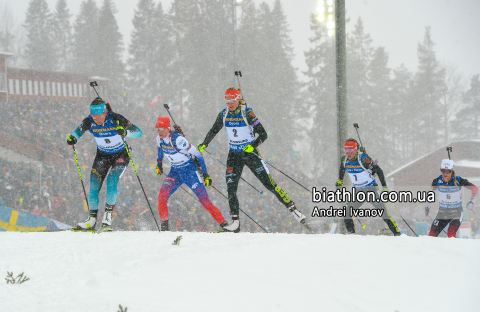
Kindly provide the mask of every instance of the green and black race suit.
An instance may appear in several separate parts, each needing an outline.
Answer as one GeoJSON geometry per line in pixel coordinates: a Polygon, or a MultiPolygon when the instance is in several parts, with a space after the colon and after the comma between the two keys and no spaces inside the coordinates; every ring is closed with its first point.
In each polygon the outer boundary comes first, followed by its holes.
{"type": "Polygon", "coordinates": [[[228,111],[228,108],[219,113],[213,126],[207,134],[203,143],[207,146],[225,124],[228,132],[230,149],[227,161],[226,180],[230,210],[232,214],[239,214],[239,204],[237,194],[238,184],[245,165],[250,168],[252,172],[268,190],[272,192],[277,198],[281,202],[288,208],[292,201],[286,192],[279,186],[274,181],[269,171],[258,150],[258,146],[264,142],[268,136],[265,130],[253,112],[250,108],[244,109],[245,115],[242,116],[241,105],[233,112],[228,111]],[[243,148],[248,145],[254,146],[254,151],[250,153],[244,152],[243,148]],[[256,139],[255,134],[259,134],[256,139]]]}

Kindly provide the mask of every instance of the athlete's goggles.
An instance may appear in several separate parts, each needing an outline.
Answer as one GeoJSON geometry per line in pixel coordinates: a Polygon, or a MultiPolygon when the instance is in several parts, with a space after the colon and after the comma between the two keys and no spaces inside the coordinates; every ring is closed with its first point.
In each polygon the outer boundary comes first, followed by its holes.
{"type": "Polygon", "coordinates": [[[447,173],[447,174],[452,172],[452,170],[450,169],[441,169],[441,171],[440,169],[441,173],[447,173]]]}
{"type": "Polygon", "coordinates": [[[157,127],[157,131],[163,132],[164,130],[165,132],[165,128],[160,128],[162,127],[158,128],[157,127]]]}
{"type": "Polygon", "coordinates": [[[226,104],[231,104],[236,102],[236,100],[234,99],[232,100],[225,100],[226,104]]]}
{"type": "Polygon", "coordinates": [[[357,150],[355,149],[345,149],[345,153],[351,153],[357,150]]]}

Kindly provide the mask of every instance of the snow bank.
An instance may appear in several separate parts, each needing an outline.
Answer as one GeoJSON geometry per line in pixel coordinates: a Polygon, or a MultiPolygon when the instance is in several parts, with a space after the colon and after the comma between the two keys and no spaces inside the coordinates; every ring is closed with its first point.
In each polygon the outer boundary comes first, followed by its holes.
{"type": "Polygon", "coordinates": [[[238,234],[131,232],[118,232],[97,234],[64,232],[50,233],[29,233],[7,232],[0,235],[0,270],[5,278],[7,270],[15,276],[23,272],[31,279],[22,284],[0,283],[0,311],[12,312],[97,311],[118,311],[119,304],[128,308],[128,312],[209,311],[383,311],[480,311],[479,280],[480,240],[373,236],[258,234],[242,233],[238,234]],[[179,234],[183,237],[179,246],[170,245],[179,234]]]}

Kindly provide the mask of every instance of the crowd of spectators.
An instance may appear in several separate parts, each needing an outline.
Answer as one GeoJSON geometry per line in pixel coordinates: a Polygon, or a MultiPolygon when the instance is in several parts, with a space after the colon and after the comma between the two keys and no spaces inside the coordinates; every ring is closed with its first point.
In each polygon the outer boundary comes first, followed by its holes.
{"type": "MultiPolygon", "coordinates": [[[[69,171],[37,161],[25,162],[15,162],[0,158],[0,166],[3,170],[0,180],[0,205],[29,212],[56,220],[73,226],[86,218],[88,209],[76,167],[69,171]]],[[[142,129],[144,136],[140,139],[129,139],[130,150],[150,204],[151,210],[148,205],[131,165],[121,179],[118,188],[118,196],[114,216],[113,226],[118,229],[131,230],[156,230],[156,224],[153,219],[152,211],[158,223],[157,195],[164,178],[157,176],[155,171],[156,159],[155,132],[153,126],[157,117],[140,109],[127,109],[117,111],[142,129]]],[[[73,159],[72,148],[66,144],[65,135],[71,133],[89,113],[88,103],[71,103],[40,100],[36,101],[11,101],[0,104],[0,130],[63,156],[66,159],[73,159]]],[[[264,191],[263,196],[244,182],[240,182],[239,191],[240,208],[259,224],[269,232],[292,233],[306,233],[306,229],[296,221],[283,205],[278,202],[272,193],[267,191],[247,168],[242,176],[256,188],[264,191]]],[[[220,229],[214,220],[200,204],[193,192],[184,185],[169,199],[170,226],[173,231],[214,231],[220,229]]],[[[314,206],[309,193],[273,168],[271,172],[275,181],[285,190],[305,215],[310,215],[314,206]]],[[[217,189],[225,195],[227,194],[224,179],[225,168],[215,158],[226,161],[227,144],[218,147],[216,143],[209,146],[212,156],[204,154],[207,167],[217,189]]],[[[90,171],[96,151],[95,140],[87,133],[77,143],[76,148],[85,186],[88,194],[90,171]]],[[[296,159],[291,159],[286,163],[278,161],[274,164],[307,187],[321,187],[323,183],[311,180],[305,175],[295,170],[296,159]]],[[[381,219],[364,220],[367,229],[357,226],[357,234],[376,235],[386,226],[381,219]]],[[[228,203],[224,197],[212,188],[207,188],[211,200],[230,221],[228,203]]],[[[188,140],[195,145],[203,140],[205,133],[198,133],[194,123],[182,125],[188,140]]],[[[312,221],[312,227],[318,233],[329,233],[334,219],[317,218],[312,221]]],[[[251,232],[263,232],[263,230],[246,216],[241,214],[242,231],[251,232]]],[[[106,184],[100,194],[100,217],[103,215],[106,184]]],[[[408,220],[409,209],[401,211],[408,220]]],[[[167,160],[164,167],[168,173],[169,167],[167,160]]],[[[473,222],[477,229],[480,224],[473,222]]]]}

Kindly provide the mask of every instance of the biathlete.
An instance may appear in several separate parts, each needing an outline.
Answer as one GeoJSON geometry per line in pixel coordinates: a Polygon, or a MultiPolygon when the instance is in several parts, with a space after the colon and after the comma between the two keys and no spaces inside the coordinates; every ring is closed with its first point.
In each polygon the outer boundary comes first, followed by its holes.
{"type": "MultiPolygon", "coordinates": [[[[438,191],[439,205],[439,210],[432,224],[429,234],[429,236],[437,237],[444,228],[449,224],[448,232],[447,233],[448,237],[454,237],[461,224],[463,216],[462,199],[461,188],[465,187],[471,190],[472,194],[470,201],[466,205],[467,209],[472,210],[474,206],[474,202],[477,196],[478,188],[467,180],[455,175],[454,166],[454,161],[449,159],[443,159],[441,165],[441,175],[433,180],[431,188],[438,191]]],[[[428,203],[425,208],[425,215],[428,216],[431,207],[428,203]]]]}
{"type": "Polygon", "coordinates": [[[107,179],[107,188],[105,212],[102,221],[102,231],[111,231],[112,219],[112,214],[115,207],[117,196],[117,184],[127,167],[130,159],[127,152],[124,141],[125,137],[138,138],[142,137],[142,131],[123,116],[112,111],[110,105],[97,96],[90,106],[90,115],[83,120],[80,125],[71,135],[67,135],[67,144],[74,145],[86,131],[90,131],[95,138],[97,145],[97,152],[93,164],[90,177],[90,191],[88,195],[89,215],[87,219],[76,226],[73,230],[83,231],[94,230],[96,224],[97,218],[99,199],[99,192],[106,177],[107,179]]]}
{"type": "MultiPolygon", "coordinates": [[[[372,163],[372,159],[358,147],[358,142],[354,139],[349,139],[345,142],[344,149],[346,155],[341,158],[341,164],[339,170],[339,177],[336,186],[339,187],[343,186],[343,180],[346,171],[348,173],[353,185],[357,191],[366,192],[370,191],[375,193],[376,197],[374,201],[370,202],[376,209],[384,209],[383,219],[395,236],[401,235],[395,221],[389,214],[384,203],[378,201],[380,196],[377,191],[378,187],[374,175],[377,174],[382,184],[382,192],[388,191],[383,171],[378,165],[376,161],[372,163]]],[[[344,220],[347,231],[351,234],[355,234],[355,228],[353,220],[351,216],[347,216],[344,220]]],[[[347,207],[353,207],[353,209],[357,209],[365,203],[356,201],[347,203],[347,207]]]]}
{"type": "Polygon", "coordinates": [[[171,131],[170,118],[163,116],[158,118],[155,127],[159,136],[156,137],[158,154],[156,170],[160,177],[163,173],[163,167],[162,163],[164,156],[168,159],[171,165],[171,169],[168,175],[165,179],[161,187],[158,198],[158,206],[161,223],[161,231],[169,231],[168,223],[169,213],[167,203],[170,196],[184,183],[194,192],[203,206],[212,216],[222,229],[228,225],[219,209],[213,205],[210,200],[204,184],[207,186],[212,185],[212,180],[208,173],[203,156],[186,140],[180,127],[175,131],[171,131]],[[194,161],[195,157],[203,174],[203,181],[194,161]]]}
{"type": "Polygon", "coordinates": [[[219,113],[213,126],[207,134],[203,142],[197,145],[198,151],[203,152],[219,131],[225,126],[227,131],[230,148],[227,161],[227,168],[225,177],[227,186],[229,206],[233,221],[230,225],[225,227],[226,231],[240,232],[239,207],[239,203],[237,195],[238,184],[245,165],[249,167],[252,172],[261,182],[264,186],[274,194],[277,198],[293,215],[298,222],[305,224],[305,217],[296,207],[294,203],[286,192],[278,185],[274,181],[265,163],[261,157],[258,148],[268,137],[267,133],[251,108],[247,108],[245,103],[241,98],[241,88],[230,87],[226,90],[225,99],[227,107],[219,113]],[[260,135],[255,139],[255,134],[260,135]]]}

